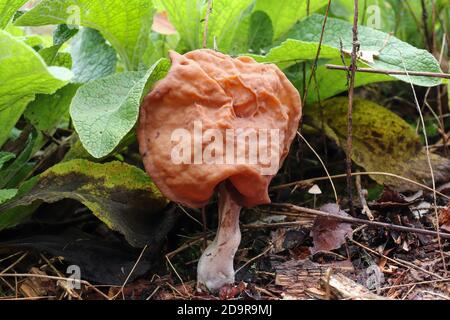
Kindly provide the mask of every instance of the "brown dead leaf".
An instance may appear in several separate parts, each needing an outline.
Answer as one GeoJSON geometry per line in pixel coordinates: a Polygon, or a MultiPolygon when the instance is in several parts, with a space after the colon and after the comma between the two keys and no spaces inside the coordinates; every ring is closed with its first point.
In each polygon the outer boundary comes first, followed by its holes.
{"type": "MultiPolygon", "coordinates": [[[[29,277],[20,285],[19,290],[21,294],[25,297],[31,298],[42,297],[50,295],[50,291],[55,292],[55,288],[51,280],[45,278],[35,277],[29,277]]],[[[37,268],[34,267],[30,269],[29,275],[30,274],[44,276],[46,276],[46,273],[37,268]]]]}
{"type": "Polygon", "coordinates": [[[409,198],[398,192],[398,191],[394,190],[387,186],[385,186],[383,192],[380,197],[376,201],[371,203],[370,206],[372,208],[378,210],[407,207],[414,203],[418,201],[420,197],[416,198],[409,198]]]}
{"type": "Polygon", "coordinates": [[[449,205],[441,210],[440,212],[439,219],[439,224],[441,227],[441,229],[447,232],[450,232],[450,202],[449,205]]]}
{"type": "MultiPolygon", "coordinates": [[[[345,243],[345,239],[347,235],[351,234],[352,228],[350,224],[341,222],[333,219],[322,217],[317,217],[311,231],[311,235],[313,239],[314,246],[311,250],[312,254],[322,251],[331,251],[340,248],[345,243]]],[[[334,204],[326,204],[319,209],[332,214],[343,216],[349,216],[347,213],[340,209],[338,205],[334,204]]]]}

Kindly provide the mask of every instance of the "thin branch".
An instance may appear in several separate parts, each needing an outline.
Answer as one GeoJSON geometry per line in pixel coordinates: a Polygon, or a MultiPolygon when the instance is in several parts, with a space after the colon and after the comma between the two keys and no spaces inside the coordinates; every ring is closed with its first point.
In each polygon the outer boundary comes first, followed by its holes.
{"type": "MultiPolygon", "coordinates": [[[[390,173],[384,172],[357,172],[352,174],[352,176],[371,176],[369,175],[378,176],[386,176],[398,179],[409,183],[417,186],[427,191],[434,192],[433,189],[423,184],[402,176],[390,173]]],[[[277,190],[290,187],[293,187],[301,185],[305,185],[320,181],[328,180],[330,178],[328,177],[321,177],[308,179],[289,183],[272,187],[271,190],[277,190]]],[[[348,176],[345,174],[336,175],[330,177],[333,179],[338,179],[345,178],[348,176]]],[[[440,192],[436,191],[438,195],[450,201],[450,197],[440,192]]]]}
{"type": "MultiPolygon", "coordinates": [[[[343,216],[322,211],[298,206],[291,204],[271,204],[274,206],[296,212],[308,214],[341,221],[356,225],[366,225],[369,227],[375,227],[382,228],[404,232],[408,232],[417,234],[421,234],[431,236],[436,236],[438,232],[434,231],[403,226],[387,223],[375,221],[372,221],[356,218],[349,216],[343,216]]],[[[450,233],[446,233],[440,232],[442,238],[450,239],[450,233]]]]}
{"type": "Polygon", "coordinates": [[[208,0],[208,4],[206,14],[204,23],[205,23],[204,31],[203,36],[203,48],[206,49],[207,47],[208,37],[209,19],[212,12],[213,4],[213,0],[208,0]]]}
{"type": "Polygon", "coordinates": [[[319,46],[314,60],[308,82],[304,91],[305,91],[303,99],[303,106],[305,106],[307,101],[308,94],[308,90],[311,84],[311,82],[316,71],[323,41],[325,30],[329,12],[331,5],[331,0],[329,0],[324,19],[323,23],[319,42],[319,46]]]}
{"type": "Polygon", "coordinates": [[[349,201],[349,206],[352,214],[354,213],[353,200],[353,191],[352,168],[352,160],[353,138],[353,112],[354,96],[354,92],[356,73],[358,54],[360,48],[360,44],[358,40],[358,28],[359,10],[358,6],[359,4],[359,0],[354,0],[354,11],[353,34],[353,38],[351,58],[349,90],[348,97],[349,95],[349,100],[347,120],[348,124],[347,137],[346,163],[347,179],[347,185],[349,201]]]}
{"type": "MultiPolygon", "coordinates": [[[[390,70],[384,69],[362,68],[357,67],[356,72],[370,73],[390,75],[418,76],[427,77],[437,78],[450,79],[450,74],[442,73],[427,72],[411,71],[390,70]]],[[[345,66],[327,64],[326,67],[331,70],[339,70],[348,72],[351,69],[345,66]]]]}

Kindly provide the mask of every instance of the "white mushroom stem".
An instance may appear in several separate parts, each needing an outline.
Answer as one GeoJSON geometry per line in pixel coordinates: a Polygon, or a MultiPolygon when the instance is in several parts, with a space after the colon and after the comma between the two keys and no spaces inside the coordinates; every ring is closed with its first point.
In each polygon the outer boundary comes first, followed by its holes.
{"type": "Polygon", "coordinates": [[[198,265],[198,284],[199,288],[205,287],[212,292],[216,292],[224,286],[235,282],[235,273],[233,265],[235,255],[238,249],[241,239],[241,234],[239,226],[239,218],[241,207],[235,202],[225,184],[221,184],[219,188],[219,224],[216,236],[213,242],[207,248],[200,258],[198,265]]]}

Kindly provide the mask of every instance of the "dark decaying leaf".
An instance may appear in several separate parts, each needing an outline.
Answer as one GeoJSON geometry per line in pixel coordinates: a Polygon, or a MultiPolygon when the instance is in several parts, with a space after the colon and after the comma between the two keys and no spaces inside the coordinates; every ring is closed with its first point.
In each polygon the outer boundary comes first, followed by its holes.
{"type": "MultiPolygon", "coordinates": [[[[311,231],[311,235],[313,239],[314,246],[311,250],[312,254],[322,251],[331,251],[340,248],[345,243],[345,239],[347,235],[351,234],[352,228],[350,224],[341,222],[337,220],[323,217],[317,217],[311,231]]],[[[326,204],[320,208],[320,210],[326,212],[337,215],[344,216],[348,216],[348,214],[340,209],[338,205],[334,204],[326,204]]]]}
{"type": "Polygon", "coordinates": [[[16,219],[14,209],[42,202],[53,203],[65,199],[73,199],[82,203],[87,207],[103,222],[111,229],[122,233],[131,245],[141,247],[151,242],[152,236],[151,232],[161,219],[159,213],[168,203],[156,187],[142,170],[127,164],[118,162],[99,164],[83,160],[74,160],[57,165],[22,185],[17,196],[11,201],[0,206],[0,230],[18,225],[26,218],[22,215],[16,219]]]}
{"type": "Polygon", "coordinates": [[[370,207],[378,210],[385,209],[408,207],[413,204],[417,202],[421,198],[413,198],[407,197],[400,193],[386,186],[383,191],[380,197],[376,201],[371,203],[370,207]]]}
{"type": "MultiPolygon", "coordinates": [[[[353,145],[352,158],[355,163],[370,172],[381,172],[399,175],[415,181],[431,185],[431,175],[426,152],[421,143],[420,138],[407,122],[389,110],[373,102],[357,98],[354,105],[353,120],[353,145]]],[[[305,108],[307,116],[315,127],[322,128],[322,114],[325,134],[345,151],[347,140],[347,120],[348,98],[333,98],[322,103],[323,111],[318,107],[305,108]]],[[[431,156],[436,182],[448,182],[450,178],[450,159],[432,153],[431,156]]],[[[387,185],[400,192],[411,190],[419,190],[418,186],[390,176],[382,175],[370,175],[377,183],[387,185]]]]}
{"type": "Polygon", "coordinates": [[[441,210],[440,212],[439,219],[439,223],[441,227],[441,229],[447,232],[450,232],[450,202],[449,205],[441,210]]]}
{"type": "MultiPolygon", "coordinates": [[[[21,237],[11,241],[11,231],[0,235],[0,250],[36,250],[57,257],[64,257],[64,262],[70,265],[76,265],[80,267],[82,279],[103,284],[122,285],[131,271],[139,256],[142,251],[129,246],[125,241],[106,240],[95,235],[86,233],[78,229],[72,228],[67,229],[55,228],[58,230],[45,230],[38,232],[27,232],[21,231],[21,237]]],[[[130,278],[129,283],[153,269],[162,261],[160,257],[163,240],[173,225],[176,219],[175,212],[169,211],[161,223],[155,223],[155,227],[151,235],[153,239],[130,278]]]]}

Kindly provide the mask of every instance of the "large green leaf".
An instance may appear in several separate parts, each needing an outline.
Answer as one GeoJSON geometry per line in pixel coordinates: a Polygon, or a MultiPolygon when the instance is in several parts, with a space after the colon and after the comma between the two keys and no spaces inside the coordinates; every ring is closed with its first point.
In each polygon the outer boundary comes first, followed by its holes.
{"type": "MultiPolygon", "coordinates": [[[[308,42],[292,39],[288,39],[279,46],[272,48],[265,56],[257,55],[251,55],[256,61],[264,63],[272,63],[276,64],[281,68],[285,68],[297,63],[309,60],[314,60],[317,54],[319,45],[317,42],[308,42]]],[[[340,53],[339,49],[326,45],[321,45],[321,51],[320,58],[329,59],[340,57],[340,53]]]]}
{"type": "Polygon", "coordinates": [[[62,118],[66,115],[68,115],[69,109],[72,99],[80,86],[77,84],[69,84],[51,95],[38,95],[35,101],[29,104],[24,114],[25,118],[37,129],[45,133],[50,136],[52,136],[54,131],[62,118]]]}
{"type": "Polygon", "coordinates": [[[10,21],[18,9],[19,9],[29,0],[0,0],[0,29],[4,29],[10,21]]]}
{"type": "Polygon", "coordinates": [[[256,11],[251,14],[250,19],[249,26],[248,43],[248,47],[251,52],[258,54],[264,49],[272,44],[273,38],[273,29],[272,22],[269,16],[265,12],[261,11],[256,11]]]}
{"type": "MultiPolygon", "coordinates": [[[[213,48],[215,42],[220,50],[227,53],[233,45],[233,41],[241,21],[246,12],[246,9],[252,4],[254,0],[215,0],[213,3],[213,10],[209,16],[207,44],[209,48],[213,48]]],[[[204,31],[204,26],[208,1],[202,0],[164,0],[163,3],[169,15],[169,18],[180,34],[183,41],[188,50],[194,50],[202,47],[204,31]]]]}
{"type": "Polygon", "coordinates": [[[120,0],[42,0],[37,6],[21,17],[16,21],[16,25],[23,26],[39,26],[53,24],[60,24],[79,25],[99,30],[117,51],[123,60],[128,70],[137,70],[143,53],[145,52],[148,42],[152,24],[154,10],[153,9],[152,1],[146,0],[136,0],[132,1],[120,0]]]}
{"type": "Polygon", "coordinates": [[[8,138],[11,130],[13,128],[25,109],[28,103],[33,100],[36,94],[51,94],[66,84],[70,79],[72,75],[70,71],[64,68],[58,67],[47,67],[42,58],[30,47],[21,41],[13,37],[8,33],[0,30],[0,134],[0,148],[8,138]]]}
{"type": "MultiPolygon", "coordinates": [[[[426,154],[420,138],[409,124],[391,111],[375,103],[361,99],[356,99],[354,104],[353,123],[353,145],[352,158],[355,163],[371,172],[384,172],[396,174],[418,182],[431,184],[431,176],[426,154]]],[[[322,110],[317,106],[307,107],[304,114],[316,128],[320,129],[323,121],[325,134],[334,141],[345,151],[347,140],[347,120],[348,98],[335,98],[322,102],[322,110]]],[[[447,182],[450,178],[450,160],[432,153],[431,158],[434,167],[436,182],[447,182]]],[[[402,180],[380,175],[375,175],[371,177],[379,183],[392,186],[399,190],[415,190],[417,186],[406,183],[402,180]]]]}
{"type": "Polygon", "coordinates": [[[146,174],[142,170],[124,163],[116,162],[104,164],[98,164],[83,160],[75,160],[57,165],[29,181],[20,187],[18,195],[12,200],[0,206],[0,229],[12,227],[24,221],[29,215],[24,214],[14,217],[11,210],[43,202],[53,203],[65,199],[73,199],[82,203],[87,207],[104,223],[113,230],[121,232],[133,246],[144,246],[153,237],[148,232],[149,227],[157,218],[157,214],[168,202],[162,195],[146,174]]]}
{"type": "Polygon", "coordinates": [[[165,76],[169,69],[171,63],[166,59],[162,59],[146,72],[127,72],[92,81],[79,89],[72,102],[71,109],[71,114],[75,128],[83,145],[90,154],[97,158],[102,158],[112,152],[132,129],[135,125],[138,118],[140,105],[143,98],[153,84],[165,76]]]}
{"type": "MultiPolygon", "coordinates": [[[[433,55],[425,50],[418,49],[386,33],[366,27],[362,26],[359,29],[359,40],[361,44],[361,52],[373,57],[373,62],[369,59],[365,59],[366,63],[374,68],[404,71],[405,69],[409,71],[435,72],[440,73],[442,72],[438,62],[433,55]]],[[[352,48],[352,24],[339,19],[329,18],[326,27],[324,35],[323,44],[340,49],[342,44],[342,49],[347,52],[351,52],[352,48]]],[[[295,39],[312,42],[319,42],[323,24],[324,17],[320,15],[315,14],[298,23],[287,35],[285,39],[295,39]]],[[[413,84],[423,86],[435,86],[442,83],[441,79],[425,77],[411,77],[413,84]]],[[[409,82],[410,77],[404,76],[394,76],[395,78],[409,82]]]]}
{"type": "Polygon", "coordinates": [[[72,70],[75,75],[71,82],[79,83],[83,83],[110,75],[115,72],[117,60],[115,50],[107,44],[105,40],[99,32],[93,29],[87,28],[83,28],[74,39],[71,45],[71,53],[73,61],[73,66],[72,70]]]}
{"type": "MultiPolygon", "coordinates": [[[[271,19],[274,32],[274,40],[278,39],[291,29],[292,26],[298,21],[307,16],[307,6],[308,0],[257,0],[256,3],[255,11],[261,11],[266,12],[271,19]]],[[[327,4],[328,0],[315,0],[310,2],[310,14],[327,4]]]]}

